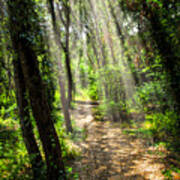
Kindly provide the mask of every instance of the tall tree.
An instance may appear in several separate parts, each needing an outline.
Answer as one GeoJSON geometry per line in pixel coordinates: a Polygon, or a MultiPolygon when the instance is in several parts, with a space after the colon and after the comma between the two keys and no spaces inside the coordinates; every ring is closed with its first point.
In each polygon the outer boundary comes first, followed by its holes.
{"type": "Polygon", "coordinates": [[[13,47],[17,57],[18,61],[21,66],[24,78],[29,95],[33,115],[36,121],[39,133],[45,155],[47,168],[47,179],[66,179],[64,166],[61,153],[61,148],[59,142],[59,140],[52,121],[50,109],[48,105],[47,97],[45,94],[45,89],[40,73],[38,66],[38,62],[37,57],[35,50],[36,44],[36,37],[39,33],[38,15],[35,10],[35,2],[32,0],[8,0],[7,3],[9,12],[9,16],[10,30],[13,47]]]}
{"type": "MultiPolygon", "coordinates": [[[[62,47],[65,54],[66,69],[68,81],[68,102],[69,106],[70,106],[72,99],[72,94],[74,87],[72,72],[71,67],[70,49],[69,46],[70,35],[70,31],[71,17],[70,19],[71,13],[71,9],[69,0],[59,0],[61,9],[59,8],[58,9],[58,13],[62,23],[65,29],[65,42],[61,42],[62,47]]],[[[57,6],[58,7],[58,3],[57,6]]]]}
{"type": "MultiPolygon", "coordinates": [[[[33,132],[33,126],[30,117],[28,105],[28,101],[26,97],[26,89],[23,75],[22,70],[19,63],[16,58],[13,60],[14,70],[14,77],[16,89],[16,93],[17,103],[19,108],[20,124],[21,129],[24,142],[29,156],[32,167],[34,179],[42,179],[43,175],[41,174],[41,170],[43,165],[43,161],[33,132]]],[[[8,53],[8,49],[5,51],[3,47],[3,38],[7,41],[9,41],[9,36],[4,37],[1,33],[0,42],[0,49],[2,53],[1,60],[1,75],[0,75],[2,83],[4,84],[5,89],[11,88],[7,86],[5,82],[6,76],[4,78],[4,71],[10,72],[10,69],[6,67],[6,63],[3,57],[5,52],[6,53],[8,53]]],[[[1,27],[3,29],[2,25],[7,26],[7,21],[5,21],[5,12],[6,10],[4,2],[1,2],[1,6],[4,10],[1,9],[0,12],[2,18],[1,21],[2,22],[1,27]]],[[[3,88],[2,90],[0,89],[3,93],[3,88]]]]}
{"type": "MultiPolygon", "coordinates": [[[[62,105],[63,112],[66,124],[66,125],[67,132],[72,132],[73,130],[72,126],[71,121],[69,110],[68,99],[67,101],[65,90],[65,86],[62,75],[63,73],[62,67],[62,63],[59,59],[58,61],[58,64],[60,72],[59,75],[60,92],[62,105]]],[[[56,19],[56,15],[54,5],[54,1],[52,0],[48,0],[49,10],[51,14],[53,26],[54,36],[55,34],[56,45],[57,45],[59,49],[63,47],[65,47],[64,46],[61,40],[61,33],[59,29],[58,24],[56,19]]]]}
{"type": "Polygon", "coordinates": [[[15,78],[16,92],[17,90],[16,94],[19,110],[20,120],[20,124],[24,141],[29,155],[31,164],[32,164],[32,168],[34,175],[34,179],[42,179],[43,175],[40,173],[42,172],[41,170],[43,165],[43,161],[37,144],[35,138],[33,131],[33,126],[31,122],[30,117],[28,105],[28,102],[26,98],[26,89],[23,75],[21,66],[19,62],[20,61],[14,60],[14,72],[15,78]]]}

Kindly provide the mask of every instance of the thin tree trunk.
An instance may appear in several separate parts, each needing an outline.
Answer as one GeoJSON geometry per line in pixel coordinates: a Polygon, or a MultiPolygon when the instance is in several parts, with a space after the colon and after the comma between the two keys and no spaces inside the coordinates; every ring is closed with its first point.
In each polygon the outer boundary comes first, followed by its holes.
{"type": "Polygon", "coordinates": [[[66,39],[64,51],[65,53],[66,69],[67,69],[68,85],[68,101],[69,107],[70,107],[72,99],[73,85],[73,81],[71,67],[71,61],[70,57],[69,44],[69,40],[70,32],[69,34],[70,22],[70,13],[71,13],[70,9],[69,0],[68,1],[64,3],[64,8],[66,19],[65,23],[66,35],[66,39]]]}
{"type": "Polygon", "coordinates": [[[67,70],[68,84],[68,104],[70,108],[71,106],[72,97],[73,87],[73,82],[71,69],[70,64],[69,48],[68,46],[68,48],[66,47],[68,49],[65,53],[66,68],[67,70]]]}
{"type": "MultiPolygon", "coordinates": [[[[66,98],[65,87],[64,82],[62,76],[63,72],[62,71],[62,64],[60,60],[58,61],[59,71],[60,71],[59,74],[59,79],[60,89],[61,93],[60,91],[62,105],[64,117],[65,119],[67,132],[73,132],[69,110],[69,106],[66,98]]],[[[57,26],[56,20],[56,16],[55,14],[53,0],[48,0],[49,5],[49,9],[51,14],[53,26],[54,36],[55,34],[56,45],[60,48],[66,49],[65,48],[62,42],[61,41],[60,32],[57,26]]]]}
{"type": "Polygon", "coordinates": [[[69,107],[68,102],[66,98],[65,89],[62,77],[63,72],[62,74],[61,70],[62,72],[62,66],[59,60],[58,64],[59,70],[59,82],[60,88],[61,100],[63,105],[62,108],[65,120],[67,132],[69,133],[70,132],[72,133],[73,132],[73,128],[72,128],[70,116],[69,111],[69,107]]]}
{"type": "MultiPolygon", "coordinates": [[[[70,22],[70,14],[71,12],[70,7],[69,0],[65,1],[60,1],[62,4],[62,9],[58,9],[59,3],[56,3],[58,14],[61,21],[65,28],[65,42],[66,43],[62,42],[62,48],[65,54],[65,55],[66,73],[68,81],[68,103],[69,107],[71,107],[72,95],[72,94],[74,90],[74,86],[72,73],[71,68],[71,62],[69,46],[69,40],[70,32],[69,34],[70,22]],[[64,16],[63,18],[63,14],[64,12],[64,16]]],[[[53,4],[53,0],[49,0],[51,1],[50,3],[51,15],[53,10],[54,12],[54,7],[51,6],[55,6],[53,4]]],[[[55,13],[53,13],[52,19],[54,21],[56,20],[55,13]],[[54,15],[55,18],[53,18],[54,15]]],[[[57,22],[52,23],[55,25],[56,23],[57,22]]]]}

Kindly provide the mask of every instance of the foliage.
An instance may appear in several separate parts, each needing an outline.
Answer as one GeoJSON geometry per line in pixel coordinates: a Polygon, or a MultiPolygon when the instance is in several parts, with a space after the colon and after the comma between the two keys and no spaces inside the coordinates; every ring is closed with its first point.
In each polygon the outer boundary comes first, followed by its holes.
{"type": "MultiPolygon", "coordinates": [[[[69,3],[69,1],[55,1],[56,5],[55,12],[56,10],[60,46],[55,43],[51,45],[49,41],[54,36],[45,2],[41,0],[30,1],[26,1],[28,11],[23,13],[29,13],[28,20],[23,17],[16,8],[13,20],[14,24],[18,23],[17,17],[24,22],[22,29],[31,31],[33,33],[20,32],[18,38],[27,40],[27,43],[31,45],[38,58],[38,66],[45,90],[45,94],[48,98],[48,106],[52,112],[51,116],[55,125],[60,141],[62,148],[62,155],[66,163],[66,168],[70,178],[78,179],[77,175],[72,175],[72,169],[67,162],[73,159],[80,154],[79,149],[72,144],[73,134],[67,135],[64,126],[64,120],[61,113],[63,105],[60,99],[60,88],[58,84],[57,71],[57,64],[55,58],[62,63],[61,71],[68,71],[65,62],[67,53],[72,62],[69,64],[72,70],[74,85],[76,90],[75,99],[86,101],[97,101],[101,104],[92,110],[95,120],[102,121],[109,119],[117,122],[121,122],[121,128],[133,128],[130,130],[124,130],[124,133],[148,139],[153,137],[153,141],[158,142],[166,142],[166,145],[171,148],[173,144],[174,150],[179,150],[180,118],[179,120],[180,104],[180,63],[179,59],[180,55],[180,49],[179,2],[174,0],[170,1],[160,0],[114,0],[94,1],[80,0],[69,3]],[[138,115],[145,116],[145,119],[139,117],[138,115]],[[52,50],[54,54],[50,54],[50,47],[52,50]],[[143,124],[137,129],[132,129],[139,127],[139,123],[143,124]]],[[[30,179],[32,172],[29,158],[24,145],[19,125],[18,108],[15,101],[16,93],[13,70],[13,61],[16,57],[9,35],[13,33],[13,24],[8,24],[9,17],[5,0],[0,3],[2,7],[0,11],[1,18],[0,27],[0,151],[0,179],[30,179]]],[[[34,132],[42,154],[43,154],[41,143],[31,108],[28,105],[32,123],[35,128],[34,132]]],[[[68,89],[68,77],[63,79],[65,85],[64,90],[68,89]]],[[[171,179],[171,170],[163,172],[167,177],[171,179]]],[[[11,7],[16,1],[7,1],[11,7]]],[[[84,128],[84,137],[85,139],[86,133],[84,128]]],[[[27,96],[28,102],[30,101],[28,94],[27,96]]],[[[57,36],[54,41],[58,41],[57,36]]],[[[65,96],[69,93],[65,91],[65,96]]]]}
{"type": "MultiPolygon", "coordinates": [[[[20,120],[18,118],[12,119],[12,117],[17,117],[17,112],[13,109],[16,109],[16,103],[11,106],[6,110],[2,108],[1,111],[2,112],[0,119],[0,179],[4,180],[7,179],[30,180],[32,176],[31,163],[30,165],[29,159],[24,143],[18,121],[20,120]]],[[[78,175],[76,174],[71,174],[69,165],[67,162],[72,159],[80,155],[80,151],[77,147],[73,145],[70,135],[66,135],[66,132],[64,126],[63,128],[63,123],[64,121],[62,115],[58,113],[57,112],[54,114],[54,118],[56,118],[56,128],[59,136],[62,149],[62,153],[63,157],[66,162],[66,168],[69,173],[70,178],[71,177],[75,177],[78,175]]],[[[41,171],[43,177],[43,173],[45,174],[45,169],[41,171]]],[[[39,137],[37,130],[35,132],[37,137],[39,137]]],[[[39,145],[40,145],[39,139],[38,141],[39,145]]]]}
{"type": "Polygon", "coordinates": [[[165,170],[162,171],[162,172],[168,180],[179,179],[180,169],[172,165],[169,169],[165,170]]]}
{"type": "Polygon", "coordinates": [[[96,119],[94,120],[100,121],[104,121],[105,113],[106,112],[105,109],[107,107],[105,107],[101,105],[92,109],[93,117],[96,119]]]}
{"type": "Polygon", "coordinates": [[[91,70],[90,70],[88,79],[89,81],[88,87],[88,91],[89,97],[93,100],[98,100],[99,99],[98,92],[98,88],[97,75],[91,70]]]}
{"type": "Polygon", "coordinates": [[[142,108],[145,112],[156,111],[162,110],[160,109],[164,107],[166,107],[167,108],[169,103],[169,105],[173,103],[171,101],[170,103],[170,98],[167,99],[167,94],[163,87],[163,81],[152,81],[150,82],[146,82],[142,85],[139,87],[137,87],[137,89],[136,93],[135,98],[137,102],[142,108]]]}
{"type": "MultiPolygon", "coordinates": [[[[146,116],[146,121],[147,119],[150,123],[151,121],[151,126],[149,128],[152,132],[155,140],[159,140],[168,141],[175,145],[175,146],[179,146],[179,142],[177,141],[173,142],[173,141],[178,139],[179,135],[178,122],[178,116],[175,112],[171,111],[167,111],[163,114],[164,113],[157,113],[151,114],[146,116]]],[[[176,149],[177,151],[179,150],[177,149],[176,149]]]]}
{"type": "MultiPolygon", "coordinates": [[[[0,170],[0,179],[4,180],[7,179],[23,179],[31,179],[32,173],[30,168],[31,166],[29,162],[29,159],[24,144],[19,127],[18,121],[16,120],[11,119],[11,117],[7,118],[5,118],[1,116],[0,119],[0,170]]],[[[13,115],[15,115],[12,111],[13,115]]]]}

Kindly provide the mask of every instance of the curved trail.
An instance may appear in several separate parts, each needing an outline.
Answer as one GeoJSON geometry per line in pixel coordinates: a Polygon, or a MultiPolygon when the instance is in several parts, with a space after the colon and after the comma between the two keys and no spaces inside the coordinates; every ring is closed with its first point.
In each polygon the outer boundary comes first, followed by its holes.
{"type": "Polygon", "coordinates": [[[75,160],[73,171],[78,172],[80,180],[161,180],[165,179],[161,172],[165,167],[163,163],[164,157],[159,155],[156,153],[148,153],[149,150],[140,139],[130,137],[130,136],[123,134],[119,124],[115,126],[112,122],[100,122],[94,121],[91,113],[91,109],[93,105],[84,104],[80,104],[72,113],[75,120],[78,127],[86,129],[86,133],[87,137],[85,141],[76,143],[82,150],[82,156],[80,160],[75,160]]]}

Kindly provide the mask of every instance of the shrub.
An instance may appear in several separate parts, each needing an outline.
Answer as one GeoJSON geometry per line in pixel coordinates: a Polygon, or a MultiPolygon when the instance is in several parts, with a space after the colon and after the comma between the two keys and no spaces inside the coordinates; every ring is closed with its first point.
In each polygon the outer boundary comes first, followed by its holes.
{"type": "Polygon", "coordinates": [[[164,141],[170,140],[170,141],[175,138],[179,135],[178,122],[178,116],[175,112],[171,111],[167,111],[163,114],[164,113],[156,113],[148,115],[146,115],[146,120],[150,121],[153,124],[149,127],[152,132],[155,139],[162,140],[166,140],[164,141]]]}

